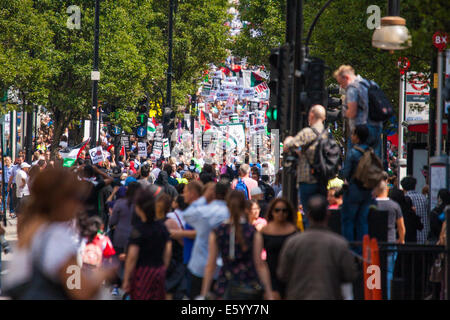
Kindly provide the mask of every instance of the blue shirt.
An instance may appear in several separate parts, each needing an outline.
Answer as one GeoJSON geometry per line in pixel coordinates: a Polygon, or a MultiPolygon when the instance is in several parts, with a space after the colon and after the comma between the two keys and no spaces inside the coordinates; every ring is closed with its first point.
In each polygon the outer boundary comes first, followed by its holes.
{"type": "MultiPolygon", "coordinates": [[[[359,161],[363,154],[358,150],[354,149],[356,148],[351,148],[347,154],[345,160],[343,169],[341,171],[341,175],[349,182],[351,182],[352,178],[353,175],[358,165],[359,161]]],[[[369,147],[368,146],[364,144],[360,144],[362,145],[356,145],[365,150],[369,147]]]]}
{"type": "Polygon", "coordinates": [[[356,102],[358,107],[356,116],[354,119],[350,119],[349,123],[350,127],[350,131],[351,133],[356,125],[370,124],[371,125],[382,126],[382,122],[375,122],[371,121],[368,117],[369,110],[368,93],[368,88],[360,83],[363,82],[368,86],[370,85],[367,80],[358,75],[354,81],[347,87],[346,92],[346,97],[345,106],[350,102],[356,102]]]}
{"type": "MultiPolygon", "coordinates": [[[[9,167],[6,166],[4,171],[5,179],[5,187],[7,187],[8,183],[10,178],[13,173],[13,170],[14,166],[12,165],[9,167]]],[[[2,180],[2,176],[0,173],[0,181],[2,180]]],[[[1,169],[1,165],[0,163],[0,167],[1,169]]]]}
{"type": "Polygon", "coordinates": [[[225,201],[219,200],[215,200],[208,204],[207,203],[205,197],[202,197],[194,202],[184,211],[183,216],[186,222],[192,226],[196,231],[196,236],[190,260],[188,264],[188,268],[191,273],[198,277],[203,278],[205,268],[207,263],[209,248],[209,236],[211,231],[229,218],[229,212],[225,201]]]}
{"type": "MultiPolygon", "coordinates": [[[[194,239],[187,238],[183,238],[183,264],[187,265],[188,264],[190,260],[194,242],[194,239]]],[[[186,230],[194,230],[194,228],[188,224],[186,222],[185,229],[186,230]]]]}

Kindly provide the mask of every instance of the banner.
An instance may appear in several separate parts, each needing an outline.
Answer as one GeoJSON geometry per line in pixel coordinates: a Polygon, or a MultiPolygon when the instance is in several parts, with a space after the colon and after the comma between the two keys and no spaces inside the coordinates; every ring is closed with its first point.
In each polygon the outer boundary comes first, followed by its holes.
{"type": "Polygon", "coordinates": [[[96,164],[104,161],[104,157],[103,150],[101,146],[94,148],[89,150],[89,154],[93,164],[96,164]]]}
{"type": "Polygon", "coordinates": [[[430,84],[430,78],[422,74],[418,74],[417,72],[407,72],[406,92],[405,115],[405,121],[411,124],[418,123],[428,123],[429,119],[429,106],[430,84]]]}
{"type": "Polygon", "coordinates": [[[121,145],[124,146],[127,152],[131,150],[130,149],[129,136],[127,135],[122,135],[121,138],[121,145]]]}
{"type": "Polygon", "coordinates": [[[233,94],[237,95],[237,96],[241,95],[244,89],[242,86],[233,86],[232,90],[233,94]]]}
{"type": "Polygon", "coordinates": [[[256,92],[261,93],[269,89],[269,88],[266,82],[264,82],[255,87],[256,92]]]}
{"type": "Polygon", "coordinates": [[[262,123],[263,124],[259,124],[250,126],[250,134],[254,134],[265,133],[266,129],[266,124],[262,123]]]}
{"type": "Polygon", "coordinates": [[[212,85],[210,84],[204,84],[202,90],[201,95],[204,96],[209,96],[210,94],[211,88],[212,90],[212,85]]]}
{"type": "Polygon", "coordinates": [[[217,95],[217,100],[222,101],[226,101],[228,99],[229,95],[229,93],[225,92],[218,92],[217,95]]]}
{"type": "Polygon", "coordinates": [[[220,130],[226,135],[228,136],[228,140],[232,140],[237,145],[237,149],[238,153],[242,152],[245,148],[245,135],[244,124],[242,123],[234,123],[236,124],[232,124],[224,125],[220,126],[220,130]]]}
{"type": "Polygon", "coordinates": [[[170,157],[170,148],[169,141],[166,137],[164,140],[163,138],[163,155],[165,159],[166,157],[166,159],[170,157]]]}
{"type": "Polygon", "coordinates": [[[162,154],[163,144],[162,140],[160,139],[156,139],[154,142],[152,152],[152,154],[156,159],[160,159],[162,154]]]}
{"type": "Polygon", "coordinates": [[[244,88],[241,94],[241,98],[253,98],[254,96],[254,88],[244,88]]]}
{"type": "Polygon", "coordinates": [[[144,142],[138,142],[138,156],[145,159],[147,158],[147,144],[144,142]]]}

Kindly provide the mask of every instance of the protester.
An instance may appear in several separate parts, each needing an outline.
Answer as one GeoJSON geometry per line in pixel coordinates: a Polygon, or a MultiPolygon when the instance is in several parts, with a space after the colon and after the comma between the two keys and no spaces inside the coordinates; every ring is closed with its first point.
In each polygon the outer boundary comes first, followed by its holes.
{"type": "Polygon", "coordinates": [[[294,209],[286,199],[282,198],[277,198],[270,203],[267,214],[267,225],[261,229],[262,239],[263,243],[258,244],[264,247],[267,253],[267,262],[270,272],[273,295],[275,299],[281,299],[285,297],[285,287],[283,283],[279,281],[276,273],[279,261],[279,255],[283,245],[287,239],[297,232],[296,223],[297,219],[297,215],[294,209]]]}
{"type": "Polygon", "coordinates": [[[256,181],[251,178],[250,177],[250,166],[247,164],[242,164],[239,168],[239,178],[233,180],[232,183],[232,189],[236,189],[242,191],[247,194],[246,195],[246,199],[251,199],[251,193],[252,189],[258,187],[258,185],[256,181]]]}
{"type": "Polygon", "coordinates": [[[327,208],[328,204],[324,196],[316,195],[310,198],[308,205],[308,213],[311,226],[305,232],[297,234],[287,239],[280,254],[277,272],[277,276],[286,286],[286,299],[291,300],[336,300],[343,299],[341,288],[343,284],[354,282],[357,275],[355,262],[347,241],[342,237],[327,229],[328,219],[327,208]]]}
{"type": "Polygon", "coordinates": [[[341,173],[348,183],[348,188],[344,195],[341,213],[342,233],[345,238],[349,241],[362,241],[364,235],[368,233],[368,219],[369,208],[372,203],[372,191],[363,187],[360,182],[354,179],[354,174],[358,165],[359,161],[363,155],[361,151],[355,148],[356,147],[365,150],[369,147],[366,144],[369,133],[367,126],[363,125],[357,125],[354,130],[351,136],[353,147],[348,151],[344,166],[341,173]]]}
{"type": "Polygon", "coordinates": [[[411,199],[413,206],[418,217],[420,217],[421,221],[423,225],[423,229],[417,232],[417,243],[422,244],[426,242],[430,230],[429,217],[429,205],[427,200],[425,196],[420,193],[415,191],[417,181],[414,177],[408,176],[401,180],[401,185],[405,192],[405,196],[411,199]]]}
{"type": "MultiPolygon", "coordinates": [[[[385,181],[381,181],[377,188],[374,190],[376,194],[377,210],[387,212],[388,216],[387,233],[387,242],[392,243],[405,244],[405,225],[400,206],[395,202],[388,198],[388,194],[389,190],[385,181]],[[396,225],[399,237],[396,240],[396,231],[395,229],[396,225]]],[[[397,254],[396,252],[388,252],[387,257],[388,261],[387,280],[387,294],[389,300],[392,293],[390,293],[391,283],[393,276],[395,260],[396,260],[397,254]]]]}
{"type": "Polygon", "coordinates": [[[80,290],[72,290],[66,285],[70,280],[72,273],[67,271],[69,267],[77,265],[77,246],[73,239],[77,236],[70,232],[67,222],[73,220],[81,208],[82,202],[80,201],[86,194],[84,186],[75,176],[65,169],[51,168],[40,172],[31,187],[29,200],[23,208],[21,222],[18,228],[18,243],[10,263],[10,272],[6,278],[4,283],[6,290],[13,299],[53,300],[60,299],[91,299],[96,296],[104,281],[114,276],[115,270],[101,268],[88,274],[80,273],[80,290]]]}
{"type": "Polygon", "coordinates": [[[246,210],[248,222],[258,231],[261,231],[262,228],[267,225],[267,221],[264,217],[260,217],[260,213],[261,209],[259,205],[257,200],[247,200],[246,203],[246,210]]]}
{"type": "Polygon", "coordinates": [[[186,210],[183,215],[185,221],[195,229],[196,235],[191,257],[188,264],[188,269],[191,275],[191,283],[190,298],[193,299],[199,295],[201,291],[205,268],[208,257],[208,241],[210,232],[224,221],[229,218],[229,213],[225,199],[229,189],[229,184],[228,180],[221,180],[217,184],[209,183],[204,192],[202,197],[191,204],[186,210]]]}
{"type": "Polygon", "coordinates": [[[437,197],[438,203],[436,207],[430,212],[430,230],[428,240],[431,243],[436,243],[439,239],[440,234],[442,229],[442,225],[446,218],[444,209],[450,204],[450,191],[446,189],[440,189],[437,197]]]}
{"type": "MultiPolygon", "coordinates": [[[[381,159],[381,141],[382,121],[372,121],[369,117],[369,102],[368,89],[370,85],[368,81],[359,75],[356,75],[354,69],[348,65],[341,65],[334,73],[335,78],[339,84],[345,91],[344,112],[344,116],[349,122],[349,132],[353,132],[356,126],[361,125],[366,125],[368,129],[369,133],[366,144],[374,149],[375,154],[381,159]]],[[[348,138],[348,149],[350,150],[354,143],[348,138]]]]}
{"type": "Polygon", "coordinates": [[[283,147],[285,152],[288,152],[292,148],[298,149],[299,158],[297,168],[297,183],[299,183],[299,199],[304,209],[307,210],[307,204],[310,197],[315,194],[321,194],[326,196],[327,192],[326,187],[328,185],[319,182],[314,176],[311,171],[311,164],[314,160],[315,151],[317,144],[316,139],[321,136],[325,138],[328,136],[328,132],[324,130],[324,122],[326,118],[326,111],[324,107],[320,105],[313,105],[308,114],[308,120],[309,126],[303,129],[294,137],[287,137],[284,142],[283,147]]]}
{"type": "Polygon", "coordinates": [[[208,261],[206,265],[201,294],[203,298],[207,295],[210,289],[217,266],[216,261],[219,255],[222,257],[223,263],[215,287],[215,295],[217,299],[234,300],[253,300],[262,299],[264,294],[267,299],[272,299],[272,295],[269,271],[267,265],[261,258],[261,251],[262,247],[257,245],[257,231],[246,221],[244,208],[246,200],[243,193],[236,191],[232,191],[226,197],[227,205],[230,215],[229,219],[213,230],[209,236],[209,246],[208,261]]]}
{"type": "Polygon", "coordinates": [[[163,221],[156,218],[156,212],[154,194],[148,189],[143,189],[138,192],[135,203],[135,210],[142,223],[135,226],[130,237],[125,266],[124,278],[122,288],[125,292],[129,293],[132,300],[162,300],[166,298],[165,284],[166,272],[170,262],[172,246],[169,233],[166,228],[163,221]]]}

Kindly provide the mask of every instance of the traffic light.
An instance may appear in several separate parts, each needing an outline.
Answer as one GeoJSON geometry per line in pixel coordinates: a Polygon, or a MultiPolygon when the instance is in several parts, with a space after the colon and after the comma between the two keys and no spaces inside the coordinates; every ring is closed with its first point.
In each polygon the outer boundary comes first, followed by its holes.
{"type": "Polygon", "coordinates": [[[342,102],[341,98],[333,97],[333,95],[338,95],[340,92],[339,87],[335,86],[329,86],[327,91],[328,95],[327,100],[327,104],[323,106],[325,106],[327,110],[326,120],[328,123],[332,123],[337,122],[342,119],[341,115],[342,107],[342,102]]]}
{"type": "Polygon", "coordinates": [[[164,108],[163,121],[164,137],[169,137],[172,135],[170,134],[175,128],[175,119],[176,113],[170,108],[166,108],[168,107],[164,108]]]}
{"type": "Polygon", "coordinates": [[[318,104],[322,105],[326,107],[328,103],[328,96],[327,91],[325,88],[325,63],[322,59],[315,57],[311,57],[306,59],[302,67],[302,71],[304,75],[305,87],[305,92],[301,95],[301,99],[304,106],[308,109],[313,105],[318,104]]]}
{"type": "Polygon", "coordinates": [[[289,128],[288,110],[289,106],[289,76],[291,61],[290,49],[288,43],[280,47],[272,49],[269,59],[270,65],[270,80],[268,84],[270,91],[270,95],[269,106],[266,111],[266,115],[268,119],[268,130],[275,129],[280,129],[287,132],[289,128]]]}

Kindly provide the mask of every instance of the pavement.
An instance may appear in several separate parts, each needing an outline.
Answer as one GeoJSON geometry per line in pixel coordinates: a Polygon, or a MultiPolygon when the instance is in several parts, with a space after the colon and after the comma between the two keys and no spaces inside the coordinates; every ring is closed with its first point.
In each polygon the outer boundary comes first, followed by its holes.
{"type": "MultiPolygon", "coordinates": [[[[5,228],[2,221],[2,227],[6,230],[5,239],[9,242],[10,246],[10,253],[6,254],[0,251],[1,267],[0,273],[1,277],[6,276],[10,271],[7,266],[12,259],[13,252],[18,240],[17,235],[17,218],[11,220],[8,213],[7,224],[5,228]]],[[[115,296],[111,295],[111,288],[104,287],[99,294],[98,300],[121,300],[124,293],[123,291],[119,289],[119,295],[115,296]]],[[[0,286],[0,300],[10,300],[10,298],[2,294],[0,286]]]]}

